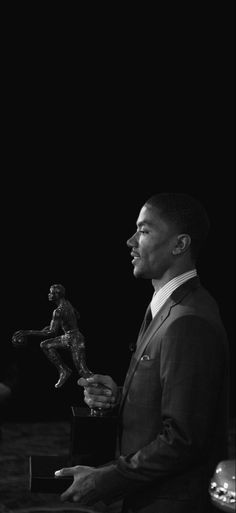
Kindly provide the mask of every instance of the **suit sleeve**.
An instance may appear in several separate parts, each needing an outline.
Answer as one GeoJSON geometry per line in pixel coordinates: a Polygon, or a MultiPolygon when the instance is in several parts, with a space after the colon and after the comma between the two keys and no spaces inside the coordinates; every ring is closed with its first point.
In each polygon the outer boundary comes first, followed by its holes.
{"type": "Polygon", "coordinates": [[[121,456],[117,462],[100,470],[96,476],[96,485],[102,495],[109,496],[123,496],[153,481],[183,472],[200,462],[204,455],[208,445],[211,441],[218,401],[225,381],[225,369],[226,351],[220,326],[213,326],[203,319],[192,316],[187,316],[178,319],[170,325],[162,340],[160,362],[160,375],[156,377],[161,380],[162,394],[162,428],[153,441],[134,454],[126,456],[121,456]]]}

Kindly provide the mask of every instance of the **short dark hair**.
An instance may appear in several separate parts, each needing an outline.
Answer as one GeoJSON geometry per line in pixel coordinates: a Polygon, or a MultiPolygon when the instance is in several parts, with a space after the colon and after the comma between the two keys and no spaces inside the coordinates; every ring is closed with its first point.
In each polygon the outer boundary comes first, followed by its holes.
{"type": "Polygon", "coordinates": [[[63,297],[65,296],[65,287],[63,285],[59,284],[53,284],[51,287],[58,289],[60,293],[60,296],[63,297]]]}
{"type": "Polygon", "coordinates": [[[190,247],[191,255],[195,261],[198,256],[201,248],[207,237],[210,227],[210,221],[207,212],[201,203],[190,195],[183,193],[159,193],[152,196],[146,201],[145,205],[155,207],[159,210],[161,217],[168,222],[173,224],[183,233],[187,233],[191,238],[191,243],[190,247]]]}

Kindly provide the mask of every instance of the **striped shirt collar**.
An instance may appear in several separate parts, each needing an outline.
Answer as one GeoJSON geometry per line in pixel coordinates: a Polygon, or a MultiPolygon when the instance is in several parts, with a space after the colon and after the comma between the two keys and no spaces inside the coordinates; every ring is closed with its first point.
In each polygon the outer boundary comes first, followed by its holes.
{"type": "Polygon", "coordinates": [[[154,292],[154,294],[150,304],[151,307],[152,317],[154,317],[162,307],[166,301],[177,288],[184,283],[190,279],[198,275],[196,269],[192,269],[192,270],[184,273],[180,275],[173,278],[160,289],[156,292],[154,292]]]}

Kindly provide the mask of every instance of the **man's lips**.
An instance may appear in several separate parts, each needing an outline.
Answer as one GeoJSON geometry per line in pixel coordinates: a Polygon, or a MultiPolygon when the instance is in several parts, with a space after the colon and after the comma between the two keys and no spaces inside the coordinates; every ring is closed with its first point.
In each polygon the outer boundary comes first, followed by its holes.
{"type": "Polygon", "coordinates": [[[132,251],[131,254],[132,258],[133,256],[132,263],[135,263],[139,258],[140,260],[140,255],[139,254],[132,251]]]}

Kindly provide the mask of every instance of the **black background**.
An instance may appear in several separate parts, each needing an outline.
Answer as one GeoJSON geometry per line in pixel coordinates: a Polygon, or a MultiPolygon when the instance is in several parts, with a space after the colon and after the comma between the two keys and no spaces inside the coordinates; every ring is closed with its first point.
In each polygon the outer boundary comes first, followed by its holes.
{"type": "MultiPolygon", "coordinates": [[[[211,234],[198,266],[201,281],[217,300],[229,338],[231,355],[231,412],[234,416],[234,314],[234,84],[233,17],[231,2],[226,5],[197,11],[157,13],[144,12],[108,14],[110,23],[96,23],[96,12],[67,14],[62,24],[63,12],[59,21],[41,12],[40,19],[32,14],[30,21],[18,26],[16,11],[7,17],[2,105],[4,117],[3,126],[2,217],[1,240],[2,299],[1,346],[7,357],[16,358],[19,368],[19,382],[10,414],[35,419],[67,416],[71,403],[82,401],[82,393],[77,387],[75,373],[61,390],[53,389],[58,374],[39,349],[39,339],[31,337],[26,348],[11,350],[11,335],[17,329],[40,329],[49,324],[52,312],[47,296],[50,285],[59,282],[65,286],[68,298],[81,313],[80,327],[87,340],[87,362],[92,371],[111,374],[118,383],[122,383],[130,358],[128,345],[135,341],[144,312],[153,290],[149,282],[135,280],[126,241],[132,235],[140,208],[149,196],[158,191],[187,192],[202,201],[208,211],[212,223],[211,234]]],[[[64,354],[69,363],[69,354],[64,354]]]]}

